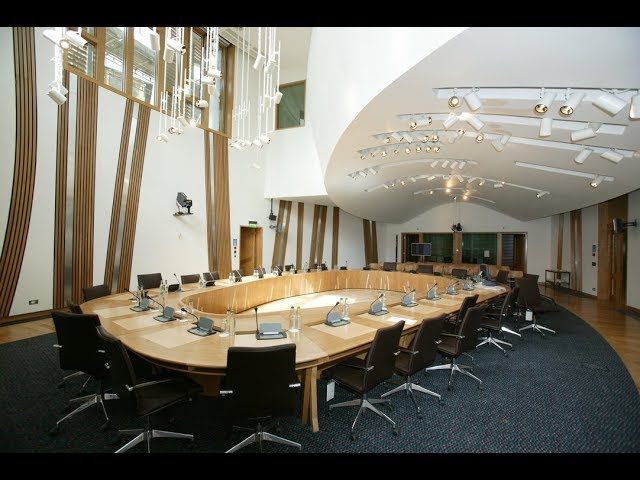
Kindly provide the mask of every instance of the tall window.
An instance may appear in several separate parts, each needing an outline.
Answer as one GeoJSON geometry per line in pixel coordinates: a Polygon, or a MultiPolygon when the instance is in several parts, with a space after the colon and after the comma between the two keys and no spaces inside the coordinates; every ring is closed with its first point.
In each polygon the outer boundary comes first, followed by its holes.
{"type": "Polygon", "coordinates": [[[79,48],[72,43],[69,49],[65,52],[66,67],[70,67],[84,74],[95,78],[96,64],[96,48],[97,40],[94,27],[82,27],[82,37],[88,42],[83,49],[79,48]]]}
{"type": "Polygon", "coordinates": [[[280,102],[277,106],[277,119],[276,128],[281,129],[295,127],[304,126],[305,106],[305,81],[302,81],[280,86],[280,92],[283,94],[280,102]]]}
{"type": "Polygon", "coordinates": [[[462,235],[462,262],[466,263],[481,264],[479,263],[493,264],[497,264],[497,235],[494,233],[472,233],[462,235]]]}
{"type": "MultiPolygon", "coordinates": [[[[217,88],[218,95],[217,97],[210,95],[209,102],[209,128],[219,131],[224,131],[225,126],[224,122],[225,100],[225,84],[224,73],[218,81],[217,88]]],[[[218,49],[218,62],[217,67],[221,72],[226,72],[226,64],[225,60],[226,52],[226,48],[223,48],[221,44],[218,49]]]]}
{"type": "Polygon", "coordinates": [[[150,30],[146,27],[136,27],[134,31],[134,45],[133,72],[132,95],[137,98],[150,104],[155,104],[156,71],[157,67],[156,52],[152,49],[149,36],[150,30]]]}
{"type": "Polygon", "coordinates": [[[105,38],[104,82],[109,85],[119,90],[124,90],[124,53],[125,27],[106,27],[105,38]]]}
{"type": "Polygon", "coordinates": [[[451,263],[453,260],[453,234],[447,233],[440,234],[438,233],[424,233],[422,242],[427,243],[431,243],[432,247],[432,255],[429,257],[425,257],[425,261],[451,263]]]}

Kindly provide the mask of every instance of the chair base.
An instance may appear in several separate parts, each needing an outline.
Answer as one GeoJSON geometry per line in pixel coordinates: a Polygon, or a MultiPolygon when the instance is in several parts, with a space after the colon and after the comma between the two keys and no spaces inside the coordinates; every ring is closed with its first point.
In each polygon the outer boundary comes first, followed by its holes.
{"type": "Polygon", "coordinates": [[[406,377],[406,382],[403,384],[381,395],[383,399],[390,395],[391,395],[400,391],[406,391],[408,396],[412,399],[417,411],[417,418],[422,419],[423,417],[420,406],[418,404],[413,392],[416,391],[430,395],[436,397],[441,405],[444,403],[441,398],[441,395],[437,393],[431,391],[414,383],[410,382],[410,377],[406,377]]]}
{"type": "Polygon", "coordinates": [[[482,390],[484,389],[483,385],[481,380],[466,369],[472,369],[472,367],[457,364],[455,358],[452,358],[450,364],[439,365],[431,367],[425,369],[426,372],[434,370],[450,370],[450,373],[448,385],[448,389],[451,390],[452,388],[452,381],[453,375],[456,371],[465,375],[475,380],[479,383],[478,388],[482,390]]]}
{"type": "Polygon", "coordinates": [[[505,345],[512,349],[513,348],[512,344],[505,341],[494,338],[491,331],[489,331],[488,336],[480,338],[482,340],[476,347],[476,349],[484,344],[488,344],[493,345],[500,349],[505,356],[507,355],[506,350],[500,345],[505,345]]]}
{"type": "Polygon", "coordinates": [[[358,412],[354,421],[351,427],[351,438],[355,439],[354,432],[355,426],[362,412],[366,409],[370,410],[386,420],[386,421],[392,425],[394,434],[397,435],[398,431],[395,421],[372,405],[382,403],[390,404],[391,403],[389,399],[368,399],[367,394],[363,394],[362,398],[330,405],[329,407],[330,411],[336,408],[352,406],[359,406],[358,412]]]}
{"type": "Polygon", "coordinates": [[[105,418],[105,423],[102,425],[101,430],[106,430],[110,424],[110,420],[106,411],[104,404],[104,400],[110,400],[116,399],[120,398],[116,394],[105,393],[103,398],[103,396],[99,394],[93,394],[80,397],[69,400],[69,402],[84,402],[78,407],[56,422],[56,425],[48,432],[54,435],[58,433],[61,423],[82,411],[95,404],[98,404],[105,418]]]}
{"type": "Polygon", "coordinates": [[[193,435],[152,429],[131,429],[127,430],[120,430],[117,435],[136,435],[136,437],[131,440],[114,453],[122,453],[130,449],[136,445],[144,441],[147,445],[147,452],[151,453],[151,438],[174,438],[187,439],[193,441],[193,435]]]}
{"type": "Polygon", "coordinates": [[[542,334],[543,338],[545,335],[544,330],[555,334],[557,333],[553,330],[549,328],[542,326],[537,323],[537,320],[536,315],[533,315],[533,319],[531,324],[521,328],[518,330],[521,332],[528,329],[531,329],[538,332],[542,334]]]}
{"type": "Polygon", "coordinates": [[[259,452],[263,452],[263,441],[269,441],[290,446],[295,447],[301,450],[301,444],[269,433],[262,430],[261,424],[258,424],[255,432],[224,453],[232,453],[237,451],[252,443],[258,443],[259,452]]]}
{"type": "Polygon", "coordinates": [[[515,335],[521,338],[522,338],[522,335],[519,333],[508,328],[504,326],[501,327],[501,332],[504,332],[509,333],[513,335],[515,335]]]}

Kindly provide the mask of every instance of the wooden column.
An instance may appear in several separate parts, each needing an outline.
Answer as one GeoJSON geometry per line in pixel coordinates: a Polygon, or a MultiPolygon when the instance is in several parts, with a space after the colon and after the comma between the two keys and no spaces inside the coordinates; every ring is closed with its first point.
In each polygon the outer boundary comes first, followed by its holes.
{"type": "Polygon", "coordinates": [[[304,219],[304,203],[298,201],[298,205],[297,232],[296,259],[296,267],[301,270],[303,266],[302,263],[303,235],[304,219]]]}
{"type": "Polygon", "coordinates": [[[365,261],[365,265],[369,266],[369,263],[372,263],[371,246],[371,233],[370,224],[369,220],[363,219],[363,231],[364,243],[365,261]]]}
{"type": "Polygon", "coordinates": [[[570,253],[571,259],[571,281],[570,288],[574,290],[581,291],[582,289],[582,233],[581,210],[575,210],[570,212],[570,221],[571,229],[570,233],[571,237],[571,249],[570,253]]]}
{"type": "Polygon", "coordinates": [[[333,208],[333,214],[332,237],[332,254],[331,267],[338,265],[339,229],[339,225],[340,211],[339,207],[335,206],[333,208]]]}
{"type": "Polygon", "coordinates": [[[378,256],[377,235],[376,222],[372,220],[371,225],[371,261],[377,263],[378,261],[378,256]]]}
{"type": "Polygon", "coordinates": [[[564,214],[560,214],[557,216],[558,220],[557,246],[556,269],[562,269],[563,242],[564,214]]]}

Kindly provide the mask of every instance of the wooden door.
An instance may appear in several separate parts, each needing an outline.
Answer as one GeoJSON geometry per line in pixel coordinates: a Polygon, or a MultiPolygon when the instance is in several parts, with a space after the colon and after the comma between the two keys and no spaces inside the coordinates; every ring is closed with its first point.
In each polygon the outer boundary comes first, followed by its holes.
{"type": "Polygon", "coordinates": [[[626,262],[626,239],[627,235],[626,230],[623,233],[615,234],[612,229],[609,233],[610,237],[609,245],[611,245],[610,254],[610,270],[609,274],[610,282],[610,298],[614,303],[616,307],[624,307],[626,304],[626,284],[625,280],[626,276],[625,272],[626,262]]]}
{"type": "Polygon", "coordinates": [[[512,270],[526,272],[526,234],[514,234],[514,264],[512,270]]]}
{"type": "Polygon", "coordinates": [[[401,254],[402,262],[416,262],[420,260],[420,256],[411,256],[411,243],[419,243],[421,240],[421,234],[417,233],[402,233],[402,252],[401,254]]]}
{"type": "Polygon", "coordinates": [[[262,266],[262,227],[253,228],[244,226],[241,226],[240,237],[240,245],[239,249],[240,261],[240,267],[245,275],[251,275],[253,271],[256,267],[262,266]]]}

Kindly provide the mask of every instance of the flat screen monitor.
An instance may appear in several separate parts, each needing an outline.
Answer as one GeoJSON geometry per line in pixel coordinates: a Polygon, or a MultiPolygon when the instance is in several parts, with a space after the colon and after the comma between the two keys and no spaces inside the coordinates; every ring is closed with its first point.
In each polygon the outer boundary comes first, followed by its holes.
{"type": "Polygon", "coordinates": [[[411,256],[431,256],[431,243],[411,243],[411,256]]]}
{"type": "Polygon", "coordinates": [[[621,233],[624,229],[625,227],[625,223],[623,219],[619,218],[613,218],[613,232],[617,234],[617,233],[621,233]]]}

